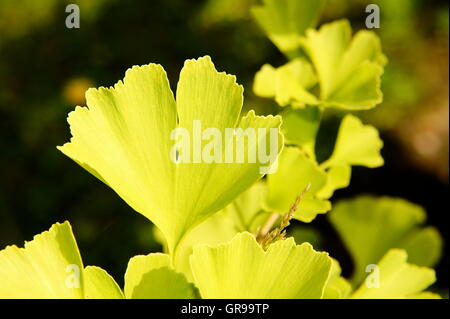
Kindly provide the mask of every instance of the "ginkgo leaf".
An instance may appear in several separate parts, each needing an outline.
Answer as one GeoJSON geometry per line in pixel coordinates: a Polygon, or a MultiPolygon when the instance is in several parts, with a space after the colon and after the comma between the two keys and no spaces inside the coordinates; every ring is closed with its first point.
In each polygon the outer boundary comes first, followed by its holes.
{"type": "Polygon", "coordinates": [[[326,253],[314,251],[311,245],[306,243],[297,246],[292,238],[275,242],[269,246],[267,252],[262,249],[251,234],[244,232],[236,235],[231,242],[214,248],[203,245],[196,246],[191,257],[191,264],[196,286],[198,287],[203,298],[271,299],[288,298],[321,298],[328,278],[331,266],[331,260],[326,253]]]}
{"type": "Polygon", "coordinates": [[[308,107],[303,109],[290,109],[282,113],[283,122],[282,129],[285,139],[285,144],[294,144],[302,148],[310,158],[315,159],[315,148],[316,136],[319,129],[321,117],[320,109],[316,107],[308,107]]]}
{"type": "Polygon", "coordinates": [[[54,224],[49,230],[35,236],[32,241],[26,242],[23,249],[16,246],[9,246],[0,252],[0,298],[7,298],[83,298],[83,265],[69,222],[54,224]]]}
{"type": "Polygon", "coordinates": [[[310,183],[309,190],[305,193],[301,200],[297,210],[294,215],[295,218],[305,222],[310,222],[315,218],[317,214],[324,213],[331,209],[331,205],[329,201],[317,197],[316,194],[326,185],[327,177],[326,173],[319,168],[316,162],[310,159],[299,149],[295,147],[285,147],[279,158],[279,167],[276,173],[267,176],[268,193],[267,198],[267,208],[275,212],[284,213],[288,211],[298,195],[304,191],[310,183]]]}
{"type": "Polygon", "coordinates": [[[434,283],[436,279],[434,270],[429,268],[416,266],[407,262],[407,255],[406,251],[399,249],[390,249],[381,260],[373,272],[369,274],[364,283],[353,293],[351,297],[357,299],[376,299],[381,298],[385,299],[410,298],[438,298],[438,295],[430,295],[430,293],[422,293],[422,291],[434,283]]]}
{"type": "Polygon", "coordinates": [[[277,116],[258,116],[252,111],[239,120],[243,99],[243,88],[236,83],[235,77],[216,70],[210,58],[206,56],[197,60],[187,60],[181,72],[176,94],[176,102],[170,89],[166,74],[161,66],[153,64],[129,69],[123,81],[119,81],[113,88],[89,89],[86,94],[88,107],[77,107],[68,117],[73,138],[59,149],[112,188],[134,209],[148,218],[159,228],[167,239],[169,250],[173,253],[183,236],[195,226],[225,206],[267,172],[273,163],[284,142],[280,131],[272,142],[272,128],[277,132],[282,120],[277,116]],[[239,149],[232,143],[238,138],[234,135],[228,136],[223,131],[236,128],[245,133],[247,129],[257,132],[254,140],[250,139],[239,149]],[[231,155],[232,162],[206,162],[202,160],[204,146],[212,146],[224,159],[231,155]],[[205,129],[216,129],[225,139],[206,141],[200,133],[205,129]],[[268,158],[257,157],[253,162],[246,155],[256,153],[271,146],[268,158]],[[187,132],[189,140],[178,145],[175,128],[187,132]],[[245,156],[243,163],[236,160],[239,155],[245,156]]]}
{"type": "Polygon", "coordinates": [[[104,270],[98,267],[94,266],[87,266],[84,270],[84,279],[85,283],[84,290],[84,295],[86,299],[120,299],[125,298],[120,288],[111,276],[104,270]]]}
{"type": "Polygon", "coordinates": [[[195,288],[192,284],[187,281],[186,277],[182,274],[177,272],[172,268],[170,256],[162,253],[153,253],[145,256],[136,256],[130,259],[125,275],[125,286],[124,290],[126,298],[141,299],[188,299],[196,297],[195,288]]]}
{"type": "Polygon", "coordinates": [[[323,0],[264,0],[262,6],[253,6],[252,13],[255,19],[262,28],[271,41],[283,52],[289,55],[291,51],[296,50],[299,46],[299,40],[307,28],[315,26],[321,12],[324,2],[323,0]]]}
{"type": "Polygon", "coordinates": [[[361,196],[354,199],[338,202],[329,215],[329,219],[338,232],[344,243],[349,250],[354,261],[354,272],[352,281],[356,283],[360,282],[364,276],[367,265],[377,263],[390,248],[407,248],[411,256],[415,256],[414,262],[418,262],[424,266],[433,266],[439,257],[441,248],[441,241],[438,233],[434,230],[432,235],[425,233],[418,233],[421,225],[425,222],[426,214],[421,207],[401,199],[384,197],[361,196]]]}
{"type": "Polygon", "coordinates": [[[323,105],[355,110],[360,109],[369,109],[382,102],[382,93],[380,89],[381,77],[386,60],[386,56],[382,55],[380,41],[374,32],[364,30],[360,31],[351,39],[352,31],[348,20],[341,20],[324,25],[317,31],[313,29],[308,29],[304,38],[301,39],[302,46],[311,60],[317,73],[320,85],[320,99],[323,105]]]}
{"type": "Polygon", "coordinates": [[[306,104],[311,105],[316,105],[320,103],[318,99],[311,93],[307,91],[317,83],[317,78],[310,63],[305,58],[297,58],[276,69],[267,64],[262,66],[261,70],[256,73],[253,86],[255,94],[262,97],[274,97],[277,103],[281,106],[291,105],[297,108],[303,108],[306,104]]]}
{"type": "Polygon", "coordinates": [[[346,298],[350,295],[352,288],[351,284],[347,280],[341,276],[341,268],[337,260],[331,257],[332,261],[332,265],[329,279],[325,288],[323,299],[342,299],[346,298]]]}
{"type": "Polygon", "coordinates": [[[359,165],[372,168],[382,166],[384,162],[380,153],[383,143],[376,128],[370,125],[364,125],[360,119],[348,113],[342,120],[332,155],[324,162],[320,166],[324,168],[328,168],[334,166],[359,165]]]}

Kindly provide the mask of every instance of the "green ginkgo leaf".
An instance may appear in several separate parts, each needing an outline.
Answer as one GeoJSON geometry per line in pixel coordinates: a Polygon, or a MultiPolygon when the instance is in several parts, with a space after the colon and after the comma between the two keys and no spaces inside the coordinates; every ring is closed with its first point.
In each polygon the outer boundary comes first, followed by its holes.
{"type": "Polygon", "coordinates": [[[197,60],[187,60],[181,72],[176,94],[176,102],[170,89],[166,74],[161,66],[153,64],[132,68],[127,71],[124,79],[111,88],[89,89],[86,94],[88,107],[77,107],[68,117],[73,138],[59,149],[112,188],[133,208],[156,224],[167,239],[169,250],[173,253],[183,236],[206,218],[224,207],[269,170],[261,170],[273,164],[283,144],[281,131],[275,137],[276,146],[272,139],[271,129],[277,130],[281,123],[281,117],[257,117],[253,111],[239,119],[243,101],[243,88],[236,83],[235,77],[216,70],[210,58],[206,56],[197,60]],[[214,151],[222,155],[220,159],[257,152],[271,144],[270,154],[267,159],[258,157],[253,161],[206,162],[202,157],[205,153],[203,148],[212,144],[214,151]],[[229,136],[223,131],[234,128],[256,130],[256,138],[244,144],[244,149],[227,148],[235,139],[234,135],[229,136]],[[206,140],[200,135],[202,130],[211,128],[218,131],[226,140],[206,140]],[[193,140],[174,143],[175,127],[185,131],[193,140]],[[200,148],[203,152],[196,152],[200,148]]]}
{"type": "Polygon", "coordinates": [[[344,243],[349,250],[354,261],[354,272],[352,281],[358,283],[364,278],[367,265],[377,263],[390,248],[406,248],[411,256],[410,261],[421,266],[433,266],[439,258],[442,244],[441,239],[437,231],[427,228],[421,229],[420,227],[425,221],[427,215],[421,207],[401,199],[385,197],[360,196],[354,199],[338,202],[329,215],[329,219],[338,232],[344,243]]]}
{"type": "Polygon", "coordinates": [[[323,297],[325,299],[345,299],[350,295],[352,288],[351,284],[347,280],[341,276],[341,268],[337,260],[331,257],[332,261],[332,265],[329,279],[326,286],[323,297]]]}
{"type": "Polygon", "coordinates": [[[191,257],[191,264],[195,282],[203,298],[230,298],[234,299],[259,298],[279,299],[284,298],[321,298],[330,272],[331,260],[326,253],[314,251],[311,245],[307,243],[296,245],[293,238],[277,241],[269,246],[267,252],[262,249],[250,233],[245,232],[237,234],[230,243],[218,246],[214,248],[204,245],[196,246],[191,257]]]}
{"type": "Polygon", "coordinates": [[[0,252],[0,298],[56,298],[60,299],[87,298],[121,298],[121,292],[114,280],[103,270],[97,267],[87,267],[83,270],[83,265],[76,242],[69,222],[54,224],[49,230],[35,236],[32,241],[25,242],[25,247],[9,246],[0,252]]]}
{"type": "Polygon", "coordinates": [[[382,93],[380,89],[380,78],[383,72],[383,68],[387,61],[381,50],[380,41],[374,32],[364,30],[360,31],[352,38],[352,31],[348,20],[342,20],[323,25],[318,31],[311,29],[307,30],[305,37],[301,39],[302,46],[312,62],[317,73],[320,85],[320,100],[324,106],[330,106],[353,110],[360,109],[369,109],[382,102],[382,93]]]}
{"type": "Polygon", "coordinates": [[[177,272],[172,268],[170,256],[162,253],[153,253],[145,256],[136,256],[130,259],[125,275],[125,286],[124,290],[126,298],[141,299],[189,299],[197,297],[194,285],[188,282],[186,278],[183,274],[177,272]]]}
{"type": "Polygon", "coordinates": [[[94,266],[89,266],[84,269],[84,278],[85,284],[84,289],[85,299],[120,299],[125,298],[120,288],[111,276],[104,270],[98,267],[94,266]]]}
{"type": "Polygon", "coordinates": [[[313,94],[307,91],[317,83],[317,78],[310,63],[305,58],[297,58],[280,67],[276,68],[266,64],[256,73],[253,86],[253,91],[259,96],[269,98],[275,98],[276,102],[281,106],[291,105],[296,108],[303,108],[306,104],[311,105],[318,105],[320,102],[313,94]]]}
{"type": "Polygon", "coordinates": [[[359,165],[372,168],[382,166],[384,162],[379,150],[383,147],[383,141],[380,139],[379,134],[376,128],[370,125],[364,125],[360,119],[348,113],[343,119],[340,126],[337,138],[332,155],[324,162],[319,165],[323,168],[329,168],[333,166],[359,165]]]}
{"type": "Polygon", "coordinates": [[[288,55],[293,51],[299,47],[299,40],[307,28],[314,27],[317,22],[325,0],[264,0],[262,6],[253,6],[252,13],[255,19],[262,28],[271,41],[283,52],[288,55]]]}
{"type": "Polygon", "coordinates": [[[407,255],[406,251],[399,249],[391,249],[386,254],[372,271],[367,277],[365,282],[352,294],[351,298],[362,299],[376,299],[380,298],[384,299],[411,298],[425,299],[432,298],[440,298],[439,295],[433,294],[429,292],[421,292],[435,282],[436,279],[434,270],[429,268],[416,266],[407,262],[407,255]]]}
{"type": "Polygon", "coordinates": [[[296,197],[300,194],[310,185],[309,189],[303,196],[297,210],[294,215],[295,218],[305,222],[310,222],[315,218],[317,214],[325,213],[331,209],[330,201],[317,197],[317,193],[327,184],[327,174],[321,169],[320,169],[316,162],[306,156],[306,154],[296,147],[285,147],[279,158],[279,167],[276,173],[267,176],[268,193],[267,198],[267,209],[283,214],[288,211],[290,207],[295,201],[296,197]]]}

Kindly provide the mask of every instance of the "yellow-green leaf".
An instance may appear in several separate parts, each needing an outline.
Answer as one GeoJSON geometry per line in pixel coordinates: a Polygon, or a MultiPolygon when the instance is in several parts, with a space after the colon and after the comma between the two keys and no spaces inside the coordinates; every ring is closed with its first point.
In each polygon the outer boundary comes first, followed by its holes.
{"type": "Polygon", "coordinates": [[[126,298],[141,299],[188,299],[196,297],[195,288],[191,283],[189,283],[184,275],[175,271],[171,265],[170,256],[162,253],[154,253],[144,256],[136,256],[130,259],[125,275],[125,286],[124,290],[126,298]]]}
{"type": "Polygon", "coordinates": [[[231,242],[214,248],[204,245],[196,246],[191,257],[191,263],[195,282],[203,298],[231,298],[243,299],[250,298],[254,299],[263,298],[277,299],[282,298],[321,298],[328,278],[331,266],[331,260],[326,253],[314,251],[311,245],[306,243],[297,246],[292,238],[275,242],[265,251],[260,247],[253,236],[248,233],[238,233],[231,242]]]}
{"type": "Polygon", "coordinates": [[[83,298],[83,265],[69,222],[54,224],[49,230],[35,236],[32,241],[26,242],[23,249],[16,246],[9,246],[0,252],[0,298],[83,298]]]}
{"type": "Polygon", "coordinates": [[[256,73],[254,81],[253,89],[256,95],[263,97],[274,97],[277,103],[281,106],[291,105],[296,108],[302,108],[306,105],[318,105],[320,102],[313,94],[307,91],[317,83],[317,79],[310,63],[306,60],[302,58],[297,58],[276,69],[271,66],[266,64],[256,73]]]}
{"type": "Polygon", "coordinates": [[[123,294],[120,288],[111,276],[104,270],[98,267],[94,266],[87,266],[84,270],[84,279],[85,283],[84,292],[86,299],[120,299],[124,298],[123,294]]]}
{"type": "Polygon", "coordinates": [[[410,261],[423,266],[433,266],[440,256],[441,242],[439,234],[434,230],[421,232],[420,226],[425,222],[426,214],[422,207],[400,199],[385,197],[360,196],[354,199],[338,202],[329,215],[329,219],[338,232],[344,243],[349,250],[354,261],[355,270],[352,278],[354,283],[359,283],[365,275],[366,265],[377,263],[390,248],[406,248],[414,259],[410,261]]]}
{"type": "Polygon", "coordinates": [[[289,55],[291,51],[296,50],[299,46],[299,40],[307,28],[312,27],[316,24],[322,9],[324,2],[323,0],[264,0],[262,6],[253,6],[252,13],[255,19],[263,29],[265,33],[269,38],[280,50],[289,55]]]}
{"type": "Polygon", "coordinates": [[[380,89],[381,77],[386,60],[381,51],[381,47],[378,37],[371,31],[361,30],[352,38],[352,31],[348,20],[340,20],[322,26],[318,31],[311,29],[307,30],[305,37],[301,40],[302,46],[311,60],[317,73],[320,85],[320,99],[324,105],[354,110],[361,109],[369,109],[382,102],[382,93],[380,89]]]}
{"type": "Polygon", "coordinates": [[[436,281],[434,270],[429,268],[416,266],[407,262],[407,255],[406,251],[398,249],[390,249],[378,264],[378,269],[369,274],[364,283],[352,294],[351,298],[362,299],[376,299],[381,298],[386,299],[409,298],[417,298],[421,299],[436,298],[439,296],[421,292],[436,281]]]}
{"type": "MultiPolygon", "coordinates": [[[[257,117],[253,111],[239,119],[243,101],[243,88],[236,83],[235,77],[216,70],[210,58],[204,57],[197,60],[187,60],[181,72],[175,100],[170,88],[165,72],[161,66],[153,64],[132,68],[127,71],[124,80],[117,83],[114,88],[89,89],[86,95],[88,107],[77,107],[68,117],[72,134],[71,141],[59,149],[112,188],[133,208],[154,222],[167,239],[171,253],[186,233],[209,216],[224,207],[267,172],[283,145],[281,131],[275,137],[278,144],[270,143],[274,148],[265,163],[259,156],[255,161],[211,163],[197,159],[195,153],[186,161],[189,151],[197,147],[202,147],[212,142],[201,139],[198,144],[196,123],[200,125],[199,129],[215,128],[225,137],[224,129],[240,128],[244,133],[247,128],[258,131],[256,138],[244,144],[243,155],[269,145],[269,130],[278,128],[281,123],[280,117],[257,117]],[[192,143],[182,142],[187,148],[177,149],[178,145],[171,138],[175,128],[187,130],[188,136],[193,139],[192,143]],[[183,161],[177,161],[177,157],[182,157],[183,161]]],[[[236,139],[233,135],[224,141],[212,141],[222,152],[222,159],[241,151],[235,147],[230,147],[225,155],[224,147],[236,139]]]]}

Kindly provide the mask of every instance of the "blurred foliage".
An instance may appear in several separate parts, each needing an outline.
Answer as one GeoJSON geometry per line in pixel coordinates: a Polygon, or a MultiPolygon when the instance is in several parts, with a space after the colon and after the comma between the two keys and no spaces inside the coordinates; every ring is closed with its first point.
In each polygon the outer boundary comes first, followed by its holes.
{"type": "MultiPolygon", "coordinates": [[[[260,0],[228,0],[188,1],[176,0],[154,1],[136,0],[132,5],[126,1],[86,0],[71,1],[51,0],[0,0],[0,166],[0,246],[30,240],[32,235],[46,229],[56,221],[70,220],[86,263],[103,267],[121,283],[128,259],[132,256],[162,249],[154,238],[151,224],[143,217],[135,213],[115,194],[55,149],[70,137],[65,118],[75,105],[84,105],[84,92],[88,86],[111,86],[131,66],[152,62],[163,64],[174,87],[184,59],[211,55],[218,69],[237,76],[238,80],[245,88],[245,108],[251,107],[262,113],[272,113],[277,107],[273,101],[255,96],[251,90],[255,73],[267,62],[277,67],[285,62],[283,55],[264,35],[261,29],[251,18],[249,8],[260,0]],[[65,28],[65,6],[69,3],[80,4],[81,29],[65,28]]],[[[385,145],[383,150],[386,166],[374,170],[353,170],[350,189],[336,191],[336,199],[363,192],[400,196],[424,206],[428,213],[430,224],[438,226],[446,241],[447,229],[443,223],[448,187],[448,6],[446,1],[404,0],[354,0],[350,1],[328,0],[319,24],[343,17],[350,18],[354,31],[364,28],[365,6],[369,3],[379,3],[381,10],[381,28],[377,30],[389,62],[383,77],[384,102],[374,110],[358,113],[363,120],[380,128],[385,145]]],[[[342,262],[344,275],[351,272],[344,261],[348,256],[336,234],[324,218],[319,217],[305,234],[293,227],[296,238],[320,238],[320,248],[328,250],[342,262]]],[[[332,151],[342,113],[334,111],[318,131],[318,145],[325,145],[316,151],[320,158],[332,151]]],[[[448,253],[438,266],[438,285],[447,287],[448,253]]]]}

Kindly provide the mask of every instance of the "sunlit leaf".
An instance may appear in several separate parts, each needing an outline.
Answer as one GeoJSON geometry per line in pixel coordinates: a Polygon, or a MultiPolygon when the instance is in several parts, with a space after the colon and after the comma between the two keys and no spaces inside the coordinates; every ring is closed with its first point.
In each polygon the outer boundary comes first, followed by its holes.
{"type": "Polygon", "coordinates": [[[338,202],[329,215],[329,219],[338,232],[344,243],[349,250],[354,261],[355,269],[353,276],[353,282],[359,283],[365,275],[366,266],[370,264],[376,264],[390,248],[406,248],[414,259],[410,261],[423,266],[433,266],[440,256],[441,242],[439,234],[435,231],[420,231],[420,227],[425,221],[426,215],[424,210],[419,206],[401,199],[385,197],[360,196],[354,199],[338,202]]]}
{"type": "Polygon", "coordinates": [[[83,298],[83,265],[69,222],[54,224],[49,230],[35,236],[32,241],[26,242],[23,249],[16,246],[9,246],[0,252],[0,298],[83,298]]]}
{"type": "Polygon", "coordinates": [[[85,298],[90,299],[120,299],[124,298],[123,294],[120,288],[111,276],[104,270],[98,267],[94,266],[89,266],[84,269],[84,279],[85,283],[84,290],[85,298]]]}
{"type": "Polygon", "coordinates": [[[325,106],[331,106],[354,110],[371,108],[382,101],[382,94],[380,88],[380,78],[387,58],[382,54],[379,40],[375,33],[364,30],[360,31],[352,38],[352,31],[348,20],[342,20],[323,25],[319,30],[307,29],[305,37],[301,39],[302,45],[312,62],[317,73],[320,85],[320,99],[325,106]]]}
{"type": "Polygon", "coordinates": [[[324,2],[323,0],[264,0],[263,5],[253,7],[252,12],[255,19],[262,28],[271,41],[282,51],[287,54],[299,47],[299,40],[307,28],[312,27],[316,24],[322,9],[324,2]]]}
{"type": "Polygon", "coordinates": [[[363,284],[352,294],[351,298],[364,299],[376,299],[381,298],[385,299],[408,298],[417,298],[421,299],[436,298],[440,296],[430,293],[422,293],[422,291],[436,281],[434,270],[429,268],[416,266],[407,262],[407,255],[406,251],[398,249],[390,249],[378,264],[378,271],[371,273],[363,284]]]}
{"type": "Polygon", "coordinates": [[[292,238],[275,242],[265,251],[260,247],[253,236],[248,233],[239,233],[231,242],[214,248],[203,245],[195,247],[191,262],[195,282],[203,298],[321,298],[331,267],[331,260],[326,253],[314,251],[311,245],[307,243],[297,246],[292,238]]]}
{"type": "MultiPolygon", "coordinates": [[[[235,77],[216,70],[209,56],[196,60],[187,60],[181,72],[175,100],[170,88],[165,72],[161,66],[153,64],[129,69],[123,81],[119,81],[114,88],[89,89],[86,95],[88,107],[78,107],[68,116],[72,134],[71,141],[59,149],[112,188],[132,207],[155,223],[167,239],[169,249],[172,253],[180,241],[188,231],[212,214],[223,208],[264,174],[263,167],[269,167],[274,161],[283,144],[281,132],[277,135],[278,147],[268,163],[264,163],[258,156],[255,162],[233,163],[207,163],[194,158],[176,163],[170,155],[175,143],[170,138],[176,127],[186,129],[191,137],[196,133],[194,121],[199,120],[203,129],[216,127],[225,137],[224,130],[228,128],[256,129],[261,128],[278,128],[281,123],[280,117],[260,117],[251,112],[239,120],[243,99],[243,88],[236,83],[235,77]]],[[[269,139],[269,129],[258,135],[255,140],[245,144],[244,153],[266,147],[269,139]]],[[[199,146],[194,140],[188,149],[208,144],[202,139],[199,146]]],[[[222,149],[235,138],[232,136],[221,144],[222,149]]],[[[187,156],[182,150],[179,156],[187,156]]],[[[232,146],[228,152],[235,153],[232,146]]]]}
{"type": "Polygon", "coordinates": [[[343,119],[340,126],[333,153],[325,162],[321,163],[321,167],[326,168],[334,166],[359,165],[373,168],[383,165],[384,161],[380,153],[383,143],[376,128],[372,126],[363,124],[360,119],[348,113],[343,119]]]}
{"type": "Polygon", "coordinates": [[[125,287],[124,289],[126,298],[141,299],[187,299],[196,297],[195,288],[192,284],[188,282],[184,275],[175,271],[171,266],[170,256],[165,254],[157,253],[153,253],[145,256],[136,256],[130,259],[125,276],[125,287]]]}
{"type": "Polygon", "coordinates": [[[253,86],[254,94],[264,97],[273,97],[280,106],[292,105],[293,107],[300,108],[304,107],[306,104],[311,105],[316,105],[320,103],[318,99],[311,93],[308,90],[317,83],[317,79],[310,63],[302,58],[297,58],[276,69],[269,65],[265,65],[256,73],[253,86]]]}
{"type": "Polygon", "coordinates": [[[297,196],[305,190],[310,183],[310,188],[304,195],[294,216],[295,218],[305,222],[309,222],[313,220],[317,214],[324,213],[330,210],[331,206],[330,202],[319,198],[315,195],[326,185],[327,179],[326,173],[319,168],[316,162],[310,159],[299,149],[295,147],[285,147],[279,158],[279,167],[276,173],[267,176],[268,193],[267,200],[267,205],[268,209],[276,212],[283,213],[287,212],[297,196]]]}

